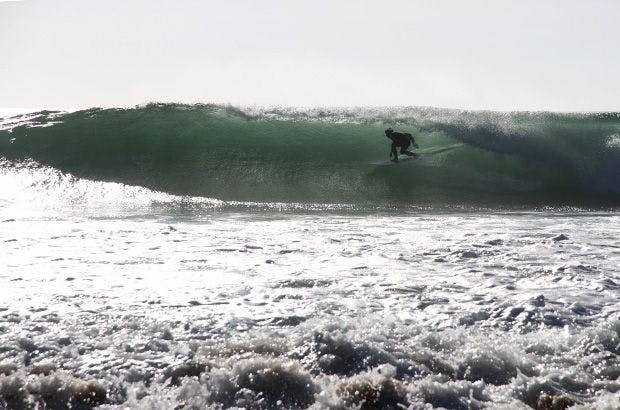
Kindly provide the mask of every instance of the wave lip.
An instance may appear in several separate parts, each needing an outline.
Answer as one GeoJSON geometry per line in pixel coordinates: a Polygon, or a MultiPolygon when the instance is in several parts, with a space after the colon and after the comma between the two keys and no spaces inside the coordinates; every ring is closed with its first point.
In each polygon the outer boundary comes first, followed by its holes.
{"type": "Polygon", "coordinates": [[[29,161],[81,178],[139,186],[177,196],[214,198],[221,201],[344,204],[360,206],[391,205],[412,205],[425,206],[470,204],[488,206],[570,206],[617,207],[620,203],[620,117],[617,113],[589,114],[514,113],[473,112],[424,108],[346,109],[243,109],[229,106],[199,105],[151,104],[131,109],[93,109],[69,113],[46,111],[4,119],[0,128],[0,157],[4,158],[2,168],[29,161]],[[382,131],[388,126],[412,132],[420,146],[420,158],[396,165],[387,165],[389,144],[382,131]]]}

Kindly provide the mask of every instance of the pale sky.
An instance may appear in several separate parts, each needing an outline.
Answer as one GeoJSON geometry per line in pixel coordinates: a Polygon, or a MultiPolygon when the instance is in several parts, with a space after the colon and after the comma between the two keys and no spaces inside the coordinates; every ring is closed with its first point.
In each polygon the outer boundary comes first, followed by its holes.
{"type": "Polygon", "coordinates": [[[230,0],[226,1],[142,0],[25,0],[0,3],[0,108],[82,108],[96,106],[128,106],[154,101],[177,102],[212,102],[245,105],[314,106],[430,106],[471,109],[581,111],[620,111],[620,0],[330,0],[230,0]]]}

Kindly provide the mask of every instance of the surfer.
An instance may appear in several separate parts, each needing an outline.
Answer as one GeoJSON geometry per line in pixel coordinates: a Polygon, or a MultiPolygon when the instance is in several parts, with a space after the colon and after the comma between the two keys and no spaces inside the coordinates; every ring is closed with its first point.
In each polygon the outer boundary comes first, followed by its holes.
{"type": "Polygon", "coordinates": [[[410,133],[404,133],[396,132],[391,128],[385,129],[385,134],[392,142],[390,156],[390,160],[394,162],[398,162],[397,147],[400,147],[400,153],[405,155],[412,156],[417,155],[407,149],[411,145],[416,148],[419,148],[413,137],[410,133]]]}

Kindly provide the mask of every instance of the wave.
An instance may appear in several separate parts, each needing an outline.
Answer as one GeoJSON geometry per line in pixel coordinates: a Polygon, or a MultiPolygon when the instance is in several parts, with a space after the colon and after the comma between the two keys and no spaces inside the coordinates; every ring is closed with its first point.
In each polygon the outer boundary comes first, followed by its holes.
{"type": "Polygon", "coordinates": [[[213,198],[218,200],[293,203],[408,205],[571,206],[616,207],[620,205],[620,120],[619,113],[578,114],[477,112],[421,108],[294,109],[260,108],[242,109],[230,106],[206,105],[151,104],[130,109],[92,109],[68,113],[46,111],[3,119],[0,123],[0,167],[16,167],[27,161],[84,179],[135,185],[174,195],[213,198]],[[382,132],[387,126],[413,133],[420,147],[418,159],[388,166],[389,142],[382,132]]]}

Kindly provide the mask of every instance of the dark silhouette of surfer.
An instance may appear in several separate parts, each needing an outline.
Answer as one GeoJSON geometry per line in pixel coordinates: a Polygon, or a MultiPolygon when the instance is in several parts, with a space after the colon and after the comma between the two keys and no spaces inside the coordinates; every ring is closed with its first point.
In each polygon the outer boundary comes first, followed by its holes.
{"type": "Polygon", "coordinates": [[[391,128],[385,129],[385,135],[391,140],[392,140],[390,156],[390,160],[394,162],[398,162],[398,158],[397,147],[400,147],[400,153],[406,155],[411,156],[415,156],[417,155],[407,149],[411,145],[416,148],[419,148],[413,137],[410,133],[404,133],[396,132],[391,128]]]}

